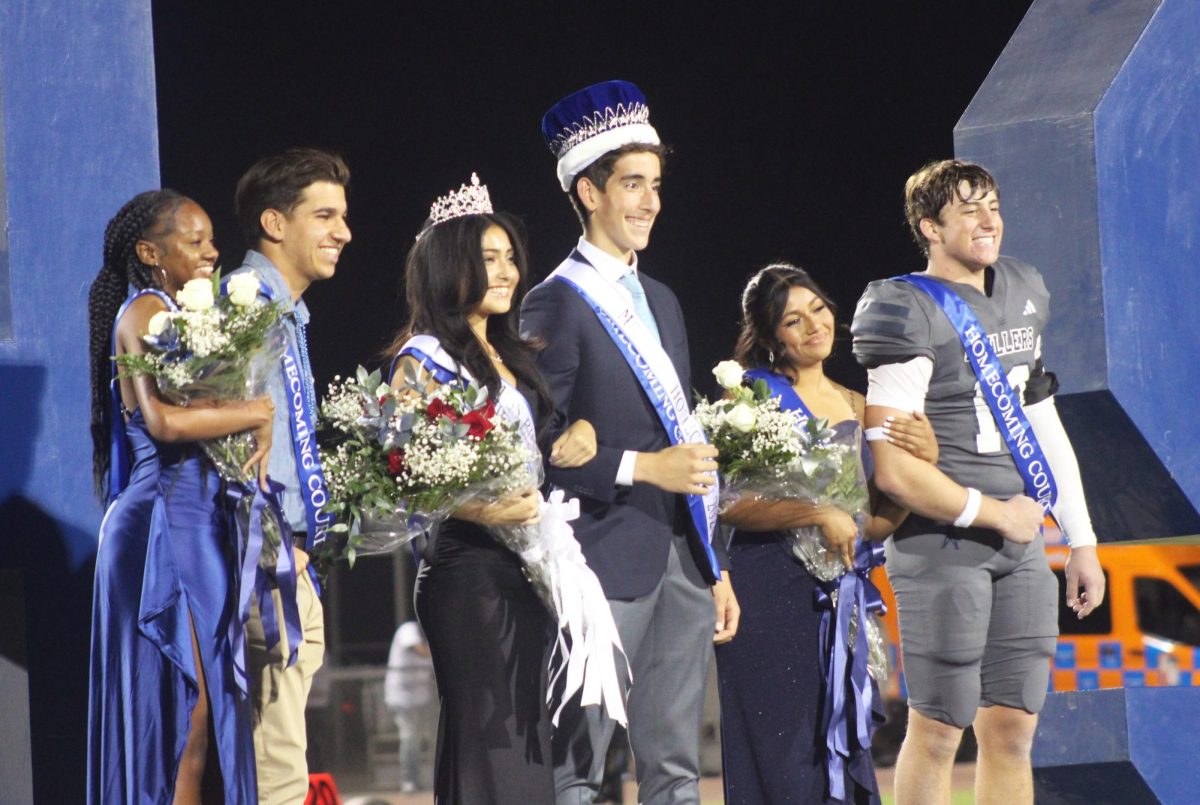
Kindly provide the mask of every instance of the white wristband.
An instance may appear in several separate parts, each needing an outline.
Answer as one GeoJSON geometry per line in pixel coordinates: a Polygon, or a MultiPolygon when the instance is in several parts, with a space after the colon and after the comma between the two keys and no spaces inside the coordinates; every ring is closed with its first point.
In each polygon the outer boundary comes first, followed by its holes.
{"type": "Polygon", "coordinates": [[[982,496],[978,489],[967,487],[967,500],[962,510],[953,524],[955,527],[962,528],[970,527],[978,516],[981,505],[982,496]]]}

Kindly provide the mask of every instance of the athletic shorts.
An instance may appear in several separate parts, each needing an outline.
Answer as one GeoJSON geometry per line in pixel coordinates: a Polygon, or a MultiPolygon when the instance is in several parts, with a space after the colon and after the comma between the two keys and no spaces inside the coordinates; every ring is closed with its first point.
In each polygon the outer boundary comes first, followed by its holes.
{"type": "Polygon", "coordinates": [[[963,729],[973,722],[978,706],[1001,705],[1037,714],[1044,703],[1058,631],[1058,584],[1047,563],[1042,536],[1026,546],[1004,540],[997,532],[986,529],[955,529],[912,515],[898,534],[886,540],[887,572],[897,600],[903,668],[911,707],[928,717],[963,729]]]}

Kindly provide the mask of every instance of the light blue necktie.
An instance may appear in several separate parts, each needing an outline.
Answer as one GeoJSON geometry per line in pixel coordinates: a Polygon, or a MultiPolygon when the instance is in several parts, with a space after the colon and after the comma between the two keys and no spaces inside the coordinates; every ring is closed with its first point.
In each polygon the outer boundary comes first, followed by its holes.
{"type": "Polygon", "coordinates": [[[637,277],[635,272],[631,270],[620,277],[617,281],[629,291],[632,298],[634,310],[658,343],[661,345],[661,339],[654,316],[649,306],[644,289],[637,277]]]}

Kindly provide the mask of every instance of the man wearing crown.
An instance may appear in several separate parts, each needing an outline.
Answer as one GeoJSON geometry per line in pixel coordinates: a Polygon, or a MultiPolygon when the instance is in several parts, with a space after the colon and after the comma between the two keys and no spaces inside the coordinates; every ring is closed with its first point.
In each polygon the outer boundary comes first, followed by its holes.
{"type": "MultiPolygon", "coordinates": [[[[570,257],[527,296],[522,308],[522,334],[545,342],[537,360],[557,406],[569,420],[586,419],[597,429],[598,453],[590,463],[574,469],[547,468],[548,481],[580,497],[582,515],[575,525],[576,536],[612,607],[634,680],[628,700],[629,731],[642,803],[698,803],[699,733],[712,643],[732,639],[740,613],[730,585],[724,548],[716,534],[716,455],[687,407],[691,385],[687,337],[679,302],[668,287],[640,271],[637,253],[646,247],[658,212],[664,147],[650,122],[645,97],[634,84],[611,80],[579,91],[556,103],[542,119],[542,133],[556,158],[559,179],[585,229],[570,257]]],[[[554,737],[557,794],[559,803],[589,803],[596,797],[614,724],[593,707],[584,712],[577,700],[567,704],[554,737]]]]}

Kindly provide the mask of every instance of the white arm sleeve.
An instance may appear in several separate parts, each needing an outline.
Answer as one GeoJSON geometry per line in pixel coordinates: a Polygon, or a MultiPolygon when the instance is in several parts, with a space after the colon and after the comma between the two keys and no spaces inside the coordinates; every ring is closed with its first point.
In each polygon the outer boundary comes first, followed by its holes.
{"type": "Polygon", "coordinates": [[[1057,486],[1057,501],[1053,508],[1054,514],[1063,530],[1071,548],[1097,545],[1097,540],[1087,507],[1077,460],[1072,446],[1058,415],[1053,396],[1023,408],[1047,461],[1057,486]]]}
{"type": "Polygon", "coordinates": [[[933,369],[933,361],[927,357],[920,356],[901,363],[884,364],[868,370],[868,390],[866,398],[866,404],[892,408],[908,412],[918,411],[923,413],[933,369]]]}

